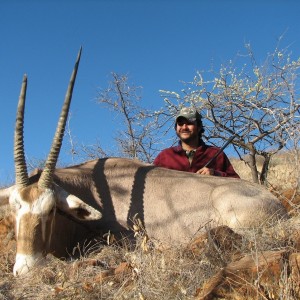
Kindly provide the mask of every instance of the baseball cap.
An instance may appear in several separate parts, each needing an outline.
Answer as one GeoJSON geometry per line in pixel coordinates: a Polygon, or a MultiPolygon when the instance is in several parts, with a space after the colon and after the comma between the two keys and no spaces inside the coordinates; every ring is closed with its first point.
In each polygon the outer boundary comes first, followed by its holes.
{"type": "Polygon", "coordinates": [[[178,118],[182,117],[186,119],[191,122],[197,121],[201,121],[201,116],[195,108],[189,107],[185,107],[181,109],[176,117],[176,123],[178,119],[178,118]]]}

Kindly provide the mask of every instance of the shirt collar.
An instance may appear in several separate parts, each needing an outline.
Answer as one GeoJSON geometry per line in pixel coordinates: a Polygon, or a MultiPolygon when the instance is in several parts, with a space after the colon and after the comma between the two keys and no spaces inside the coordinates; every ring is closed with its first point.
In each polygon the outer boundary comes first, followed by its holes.
{"type": "MultiPolygon", "coordinates": [[[[180,140],[179,139],[178,145],[173,147],[173,148],[175,152],[179,152],[184,151],[182,147],[182,144],[180,140]]],[[[199,149],[201,147],[207,146],[206,145],[202,139],[200,139],[199,147],[196,149],[199,149]]]]}

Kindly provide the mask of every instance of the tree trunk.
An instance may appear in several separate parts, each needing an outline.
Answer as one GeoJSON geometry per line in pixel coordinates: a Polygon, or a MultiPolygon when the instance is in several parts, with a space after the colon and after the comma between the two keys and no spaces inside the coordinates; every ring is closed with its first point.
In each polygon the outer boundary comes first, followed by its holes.
{"type": "Polygon", "coordinates": [[[249,159],[249,166],[251,170],[252,180],[255,183],[259,183],[259,176],[256,164],[256,154],[257,154],[255,149],[252,144],[250,148],[249,159]]]}
{"type": "Polygon", "coordinates": [[[266,185],[267,183],[267,177],[269,169],[270,159],[271,159],[271,155],[268,155],[267,152],[264,156],[264,160],[260,176],[260,184],[262,185],[266,185]]]}

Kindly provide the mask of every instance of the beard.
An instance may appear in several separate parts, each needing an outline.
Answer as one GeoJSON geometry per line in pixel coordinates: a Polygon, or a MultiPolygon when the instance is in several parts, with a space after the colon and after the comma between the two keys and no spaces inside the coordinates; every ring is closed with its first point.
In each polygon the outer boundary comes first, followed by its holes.
{"type": "Polygon", "coordinates": [[[189,144],[187,143],[198,141],[199,137],[198,138],[198,133],[190,131],[180,131],[175,133],[177,134],[177,135],[179,139],[185,143],[189,144]]]}

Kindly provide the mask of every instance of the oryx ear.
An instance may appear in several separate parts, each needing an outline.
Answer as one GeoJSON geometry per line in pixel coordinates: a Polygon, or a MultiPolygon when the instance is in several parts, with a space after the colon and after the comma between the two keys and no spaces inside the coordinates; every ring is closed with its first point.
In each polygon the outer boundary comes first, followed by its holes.
{"type": "Polygon", "coordinates": [[[85,221],[92,220],[97,220],[101,218],[102,214],[97,210],[85,203],[80,199],[74,195],[70,194],[58,185],[54,185],[55,190],[57,199],[56,205],[58,209],[59,209],[67,214],[71,215],[76,218],[76,219],[85,221]]]}
{"type": "Polygon", "coordinates": [[[80,220],[85,221],[92,220],[96,220],[101,219],[102,215],[99,211],[88,205],[81,200],[77,197],[71,194],[69,194],[65,197],[60,197],[60,198],[57,204],[57,207],[64,212],[71,215],[77,219],[80,220]]]}

